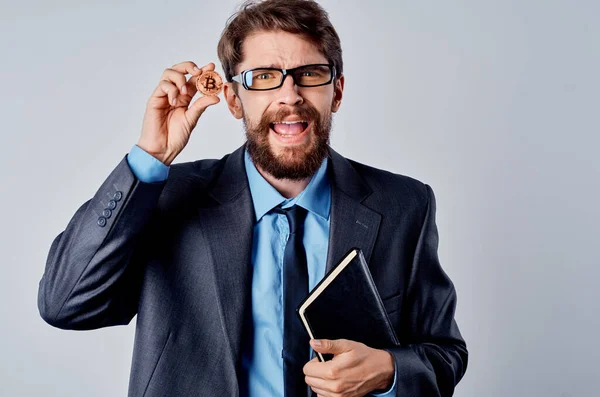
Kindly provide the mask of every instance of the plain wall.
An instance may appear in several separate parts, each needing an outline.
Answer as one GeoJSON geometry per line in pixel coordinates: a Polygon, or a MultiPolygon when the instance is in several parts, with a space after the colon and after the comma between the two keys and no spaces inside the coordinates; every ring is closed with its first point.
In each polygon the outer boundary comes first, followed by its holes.
{"type": "MultiPolygon", "coordinates": [[[[458,290],[457,321],[470,351],[468,371],[454,394],[459,397],[552,396],[597,396],[600,350],[598,339],[600,299],[598,240],[600,180],[598,153],[600,126],[600,2],[579,0],[367,1],[322,1],[342,40],[346,83],[341,110],[334,117],[332,146],[348,158],[416,178],[431,185],[437,197],[441,262],[458,290]]],[[[37,291],[51,242],[64,229],[77,208],[90,197],[138,139],[146,102],[165,68],[190,59],[201,65],[213,61],[223,73],[215,51],[219,36],[237,1],[34,1],[0,3],[0,43],[1,185],[0,364],[0,396],[124,396],[127,392],[135,324],[92,331],[63,331],[47,325],[37,313],[37,291]]],[[[243,125],[231,116],[223,100],[203,114],[189,144],[175,162],[221,157],[244,143],[243,125]]]]}

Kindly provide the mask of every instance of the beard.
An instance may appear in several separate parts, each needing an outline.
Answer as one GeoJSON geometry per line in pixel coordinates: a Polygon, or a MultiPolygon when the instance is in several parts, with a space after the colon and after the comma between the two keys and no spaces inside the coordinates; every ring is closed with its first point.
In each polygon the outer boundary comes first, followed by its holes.
{"type": "Polygon", "coordinates": [[[313,107],[305,102],[304,105],[282,108],[276,112],[263,114],[258,124],[253,126],[243,114],[243,121],[246,134],[246,147],[251,158],[255,165],[278,179],[301,180],[310,177],[315,174],[328,154],[328,147],[330,140],[330,133],[332,122],[332,114],[330,110],[323,116],[313,107]],[[309,141],[301,146],[283,147],[277,155],[269,143],[271,123],[282,120],[286,116],[297,115],[300,119],[309,121],[309,141]]]}

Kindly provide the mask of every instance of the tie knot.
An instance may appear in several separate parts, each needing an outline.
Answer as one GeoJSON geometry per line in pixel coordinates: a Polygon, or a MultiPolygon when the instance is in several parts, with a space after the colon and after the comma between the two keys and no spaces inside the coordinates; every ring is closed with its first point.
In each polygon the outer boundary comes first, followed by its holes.
{"type": "Polygon", "coordinates": [[[287,218],[289,225],[290,229],[290,233],[296,233],[298,229],[303,223],[307,213],[307,210],[299,206],[295,205],[287,209],[279,208],[275,208],[276,212],[285,214],[287,218]]]}

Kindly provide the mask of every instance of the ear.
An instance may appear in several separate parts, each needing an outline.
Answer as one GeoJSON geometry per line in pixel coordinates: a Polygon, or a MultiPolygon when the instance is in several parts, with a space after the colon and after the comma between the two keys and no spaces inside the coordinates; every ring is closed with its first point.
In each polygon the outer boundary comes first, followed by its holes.
{"type": "Polygon", "coordinates": [[[344,82],[345,78],[343,74],[337,80],[335,85],[334,88],[334,95],[333,97],[331,111],[334,113],[338,111],[341,105],[342,97],[343,96],[344,82]]]}
{"type": "Polygon", "coordinates": [[[237,119],[241,119],[243,116],[243,110],[241,101],[239,97],[235,92],[233,88],[233,82],[225,82],[223,88],[223,93],[229,109],[232,115],[237,119]]]}

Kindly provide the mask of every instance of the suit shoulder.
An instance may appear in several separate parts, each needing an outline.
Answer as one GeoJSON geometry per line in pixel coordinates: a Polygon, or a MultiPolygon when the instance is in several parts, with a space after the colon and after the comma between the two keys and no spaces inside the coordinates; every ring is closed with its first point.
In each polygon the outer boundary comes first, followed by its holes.
{"type": "Polygon", "coordinates": [[[428,190],[430,187],[425,183],[415,178],[405,175],[378,168],[358,162],[354,160],[348,159],[350,163],[363,180],[372,191],[370,199],[378,202],[384,205],[389,205],[400,204],[404,207],[408,206],[421,208],[427,205],[429,198],[428,190]]]}
{"type": "Polygon", "coordinates": [[[194,182],[203,181],[210,181],[214,179],[218,176],[226,160],[230,154],[228,154],[219,159],[204,159],[193,161],[174,164],[170,167],[169,174],[169,178],[173,177],[174,179],[181,180],[193,180],[194,182]]]}
{"type": "Polygon", "coordinates": [[[219,159],[205,159],[187,162],[172,164],[169,169],[169,174],[159,204],[161,208],[166,209],[177,207],[182,208],[187,206],[187,204],[200,205],[208,200],[208,193],[222,171],[225,163],[230,154],[228,154],[219,159]]]}

